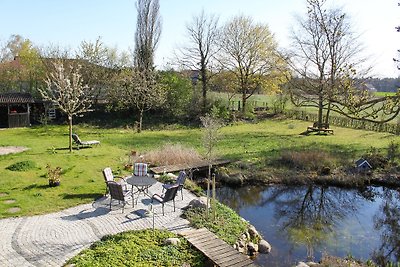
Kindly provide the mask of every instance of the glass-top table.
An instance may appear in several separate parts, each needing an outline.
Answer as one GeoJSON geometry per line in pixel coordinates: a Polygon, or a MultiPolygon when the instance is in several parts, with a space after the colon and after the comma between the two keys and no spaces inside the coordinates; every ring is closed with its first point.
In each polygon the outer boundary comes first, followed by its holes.
{"type": "Polygon", "coordinates": [[[136,203],[140,194],[142,192],[144,196],[146,195],[151,198],[151,197],[148,193],[148,189],[157,182],[157,180],[150,176],[131,176],[126,179],[126,182],[131,185],[132,185],[132,194],[138,193],[138,197],[137,196],[136,203]],[[137,189],[134,193],[133,188],[134,186],[137,189]]]}

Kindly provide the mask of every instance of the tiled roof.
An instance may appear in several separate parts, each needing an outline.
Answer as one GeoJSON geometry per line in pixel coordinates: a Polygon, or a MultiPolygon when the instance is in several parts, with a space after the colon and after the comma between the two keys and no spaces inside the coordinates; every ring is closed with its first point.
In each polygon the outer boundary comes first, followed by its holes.
{"type": "Polygon", "coordinates": [[[31,94],[27,93],[3,93],[5,94],[0,94],[0,104],[10,104],[29,103],[34,103],[34,100],[31,94]]]}

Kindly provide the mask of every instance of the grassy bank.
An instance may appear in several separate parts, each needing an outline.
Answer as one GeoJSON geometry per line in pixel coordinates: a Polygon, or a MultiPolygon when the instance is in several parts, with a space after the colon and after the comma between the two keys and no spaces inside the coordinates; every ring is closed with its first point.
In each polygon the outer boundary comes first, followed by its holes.
{"type": "MultiPolygon", "coordinates": [[[[139,134],[131,130],[119,129],[101,129],[93,127],[76,126],[74,130],[78,133],[82,140],[100,140],[102,145],[95,147],[75,150],[70,154],[66,148],[68,143],[67,126],[49,126],[41,127],[0,130],[0,146],[26,146],[30,150],[17,154],[0,156],[0,217],[4,217],[39,214],[60,210],[65,208],[92,201],[103,194],[105,188],[101,172],[104,167],[109,166],[117,171],[124,172],[123,167],[127,161],[131,150],[135,150],[141,153],[155,149],[166,143],[178,143],[192,147],[204,155],[201,138],[201,131],[197,129],[187,129],[152,131],[144,131],[139,134]],[[62,167],[61,186],[49,188],[46,176],[47,172],[46,167],[47,163],[53,167],[62,167]],[[24,171],[12,171],[5,168],[11,165],[23,161],[29,161],[34,163],[34,167],[24,171]]],[[[221,138],[217,147],[218,156],[225,158],[249,163],[255,172],[273,163],[286,151],[299,151],[311,149],[325,151],[349,162],[353,161],[372,146],[381,149],[386,148],[391,141],[399,142],[400,138],[390,134],[340,128],[334,128],[335,132],[334,136],[308,136],[298,135],[308,127],[308,122],[290,120],[270,120],[253,124],[238,124],[227,126],[221,129],[221,138]]]]}
{"type": "Polygon", "coordinates": [[[165,239],[170,238],[179,238],[171,232],[156,230],[145,230],[141,231],[130,231],[111,236],[105,236],[99,241],[94,243],[90,248],[83,251],[67,262],[76,266],[143,266],[205,266],[206,259],[202,253],[192,247],[185,238],[179,237],[180,242],[179,245],[168,245],[164,244],[165,239]]]}

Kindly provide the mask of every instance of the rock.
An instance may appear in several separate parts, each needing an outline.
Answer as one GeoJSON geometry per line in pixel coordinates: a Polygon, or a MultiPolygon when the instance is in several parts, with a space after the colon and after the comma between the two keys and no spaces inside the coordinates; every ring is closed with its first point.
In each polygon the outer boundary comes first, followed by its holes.
{"type": "Polygon", "coordinates": [[[174,179],[178,178],[176,177],[178,176],[172,173],[167,173],[166,176],[169,178],[174,179]]]}
{"type": "Polygon", "coordinates": [[[246,234],[246,240],[250,240],[251,238],[251,236],[247,230],[245,234],[246,234]]]}
{"type": "Polygon", "coordinates": [[[250,225],[248,229],[248,233],[250,234],[250,237],[254,238],[259,236],[259,234],[255,227],[252,225],[250,225]]]}
{"type": "Polygon", "coordinates": [[[199,197],[201,198],[194,199],[189,202],[188,206],[194,208],[199,208],[206,209],[207,207],[207,198],[205,197],[199,197]]]}
{"type": "Polygon", "coordinates": [[[257,252],[258,252],[258,245],[255,244],[251,242],[250,241],[247,245],[248,252],[252,255],[257,252]]]}
{"type": "Polygon", "coordinates": [[[306,264],[311,267],[314,266],[319,266],[319,264],[314,262],[310,262],[312,261],[306,263],[306,264]]]}
{"type": "Polygon", "coordinates": [[[164,244],[167,245],[172,245],[176,246],[180,244],[181,240],[180,242],[179,238],[168,238],[164,240],[164,244]]]}
{"type": "Polygon", "coordinates": [[[247,239],[247,235],[245,233],[241,235],[241,240],[242,240],[246,241],[247,239]]]}
{"type": "Polygon", "coordinates": [[[270,253],[270,252],[272,248],[270,244],[265,240],[261,239],[263,240],[260,240],[258,246],[258,250],[260,253],[264,253],[265,254],[270,253]]]}
{"type": "Polygon", "coordinates": [[[296,266],[297,267],[309,267],[307,264],[303,262],[299,262],[296,266]]]}
{"type": "Polygon", "coordinates": [[[237,251],[238,249],[238,253],[239,252],[243,254],[245,253],[245,248],[243,247],[238,247],[237,251]]]}
{"type": "Polygon", "coordinates": [[[245,179],[244,175],[240,173],[236,173],[230,174],[224,169],[221,168],[218,172],[217,175],[217,179],[226,184],[233,186],[238,186],[242,185],[245,179]]]}
{"type": "Polygon", "coordinates": [[[238,245],[239,248],[241,248],[245,247],[245,242],[243,240],[239,240],[238,245]]]}

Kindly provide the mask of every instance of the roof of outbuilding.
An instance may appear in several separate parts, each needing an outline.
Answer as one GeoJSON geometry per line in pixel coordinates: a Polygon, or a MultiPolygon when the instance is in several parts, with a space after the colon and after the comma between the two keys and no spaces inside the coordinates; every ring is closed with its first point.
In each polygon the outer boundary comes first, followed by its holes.
{"type": "Polygon", "coordinates": [[[31,94],[27,93],[2,93],[4,94],[0,94],[0,104],[14,104],[29,103],[33,103],[35,102],[34,99],[31,94]]]}

